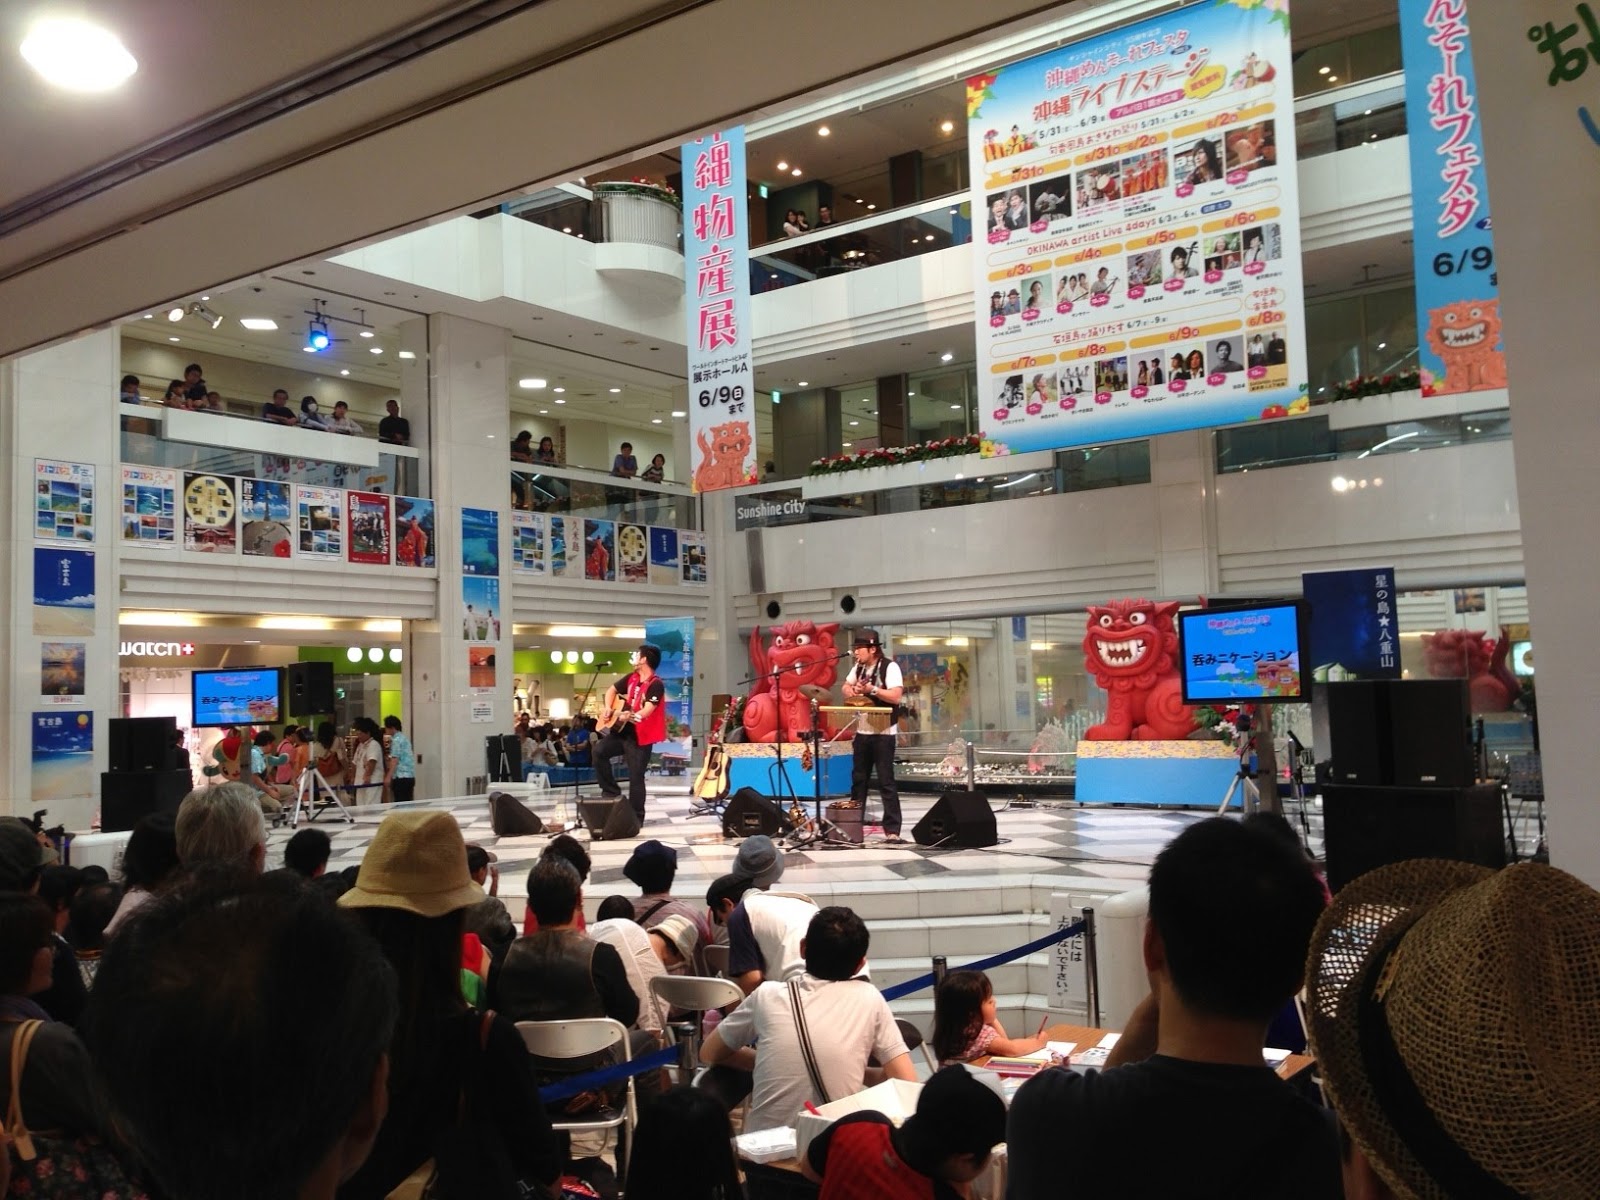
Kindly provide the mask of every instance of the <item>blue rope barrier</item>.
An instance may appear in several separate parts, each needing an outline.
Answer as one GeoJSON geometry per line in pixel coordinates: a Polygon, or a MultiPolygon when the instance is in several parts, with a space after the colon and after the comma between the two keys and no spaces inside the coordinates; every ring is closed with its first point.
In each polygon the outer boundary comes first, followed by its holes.
{"type": "MultiPolygon", "coordinates": [[[[974,970],[984,970],[1010,962],[1049,947],[1085,931],[1085,921],[1080,921],[1035,940],[1024,945],[955,969],[974,970]]],[[[931,972],[882,990],[884,1001],[893,1001],[932,985],[936,980],[931,972]]]]}

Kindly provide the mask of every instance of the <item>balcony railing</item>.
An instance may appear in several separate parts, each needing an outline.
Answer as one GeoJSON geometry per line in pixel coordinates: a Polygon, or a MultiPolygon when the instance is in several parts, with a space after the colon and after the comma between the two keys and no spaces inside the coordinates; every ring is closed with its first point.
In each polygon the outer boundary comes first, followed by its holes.
{"type": "Polygon", "coordinates": [[[699,528],[699,506],[689,488],[681,484],[656,484],[635,480],[627,480],[579,468],[515,465],[510,474],[511,508],[518,510],[604,520],[622,521],[691,530],[699,528]]]}
{"type": "Polygon", "coordinates": [[[971,241],[970,200],[965,191],[908,206],[826,226],[803,235],[751,249],[751,291],[769,291],[923,255],[971,241]]]}
{"type": "Polygon", "coordinates": [[[1392,73],[1347,86],[1319,92],[1295,102],[1296,155],[1302,160],[1371,144],[1407,134],[1404,74],[1392,73]]]}
{"type": "Polygon", "coordinates": [[[1483,442],[1509,440],[1512,432],[1508,408],[1471,413],[1439,415],[1349,428],[1333,428],[1327,416],[1320,413],[1302,418],[1259,423],[1218,430],[1215,443],[1217,472],[1229,473],[1414,452],[1483,442]]]}

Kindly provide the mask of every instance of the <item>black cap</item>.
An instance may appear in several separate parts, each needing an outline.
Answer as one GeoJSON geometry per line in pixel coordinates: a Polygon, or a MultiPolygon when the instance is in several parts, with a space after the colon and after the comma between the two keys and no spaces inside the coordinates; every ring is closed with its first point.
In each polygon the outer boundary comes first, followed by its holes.
{"type": "Polygon", "coordinates": [[[853,647],[867,646],[881,648],[881,639],[877,630],[870,628],[861,628],[854,634],[853,647]]]}

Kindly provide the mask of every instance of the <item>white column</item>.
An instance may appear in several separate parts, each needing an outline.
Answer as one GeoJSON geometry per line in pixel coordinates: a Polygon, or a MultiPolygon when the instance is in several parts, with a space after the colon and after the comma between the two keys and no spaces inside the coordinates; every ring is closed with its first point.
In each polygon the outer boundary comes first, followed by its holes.
{"type": "Polygon", "coordinates": [[[1216,542],[1215,462],[1211,431],[1191,431],[1159,436],[1150,440],[1151,476],[1157,499],[1157,571],[1159,598],[1185,600],[1211,595],[1219,587],[1216,542]]]}

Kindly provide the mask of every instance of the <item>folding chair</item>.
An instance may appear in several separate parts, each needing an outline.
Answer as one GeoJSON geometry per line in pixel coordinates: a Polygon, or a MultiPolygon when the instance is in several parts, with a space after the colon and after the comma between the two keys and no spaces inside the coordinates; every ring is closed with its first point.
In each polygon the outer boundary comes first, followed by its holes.
{"type": "MultiPolygon", "coordinates": [[[[546,1063],[595,1059],[608,1053],[612,1064],[632,1061],[628,1030],[617,1021],[609,1018],[588,1018],[563,1021],[522,1021],[515,1024],[530,1054],[546,1063]]],[[[635,1081],[631,1075],[626,1081],[623,1103],[620,1110],[608,1102],[594,1112],[581,1115],[567,1115],[554,1110],[550,1113],[552,1127],[559,1130],[591,1130],[620,1129],[617,1153],[617,1173],[620,1180],[626,1178],[626,1161],[637,1120],[635,1081]]],[[[584,1069],[594,1069],[591,1062],[584,1064],[584,1069]]]]}
{"type": "Polygon", "coordinates": [[[897,1028],[908,1049],[914,1051],[920,1048],[924,1059],[929,1069],[930,1074],[937,1072],[938,1064],[920,1029],[913,1023],[902,1018],[896,1018],[897,1028]]]}
{"type": "Polygon", "coordinates": [[[708,972],[717,977],[726,978],[729,959],[729,947],[726,943],[720,944],[710,943],[701,947],[708,972]]]}
{"type": "MultiPolygon", "coordinates": [[[[687,1049],[687,1055],[680,1052],[679,1069],[682,1081],[691,1078],[700,1065],[702,1016],[707,1011],[739,1003],[744,997],[742,990],[729,980],[717,978],[663,975],[651,979],[651,990],[665,1008],[691,1012],[692,1020],[688,1041],[679,1040],[679,1045],[687,1049]]],[[[668,1022],[668,1028],[677,1030],[678,1022],[668,1022]]]]}

